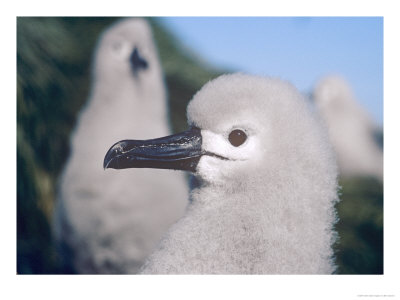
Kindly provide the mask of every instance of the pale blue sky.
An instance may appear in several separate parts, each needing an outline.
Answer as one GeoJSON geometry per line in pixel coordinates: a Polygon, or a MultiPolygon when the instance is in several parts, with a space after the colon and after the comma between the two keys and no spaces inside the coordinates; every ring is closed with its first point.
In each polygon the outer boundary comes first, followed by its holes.
{"type": "Polygon", "coordinates": [[[178,38],[198,56],[211,65],[232,70],[275,76],[291,81],[303,92],[309,92],[317,81],[322,76],[334,73],[342,75],[350,84],[359,101],[379,124],[383,124],[383,18],[377,17],[312,17],[308,18],[260,17],[224,17],[220,18],[206,17],[166,17],[161,19],[162,24],[166,25],[178,38]]]}

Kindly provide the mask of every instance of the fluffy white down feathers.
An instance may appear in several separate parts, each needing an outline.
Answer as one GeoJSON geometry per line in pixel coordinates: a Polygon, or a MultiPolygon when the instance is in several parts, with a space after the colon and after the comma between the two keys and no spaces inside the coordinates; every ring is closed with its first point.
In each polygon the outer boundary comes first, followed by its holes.
{"type": "Polygon", "coordinates": [[[195,171],[200,183],[191,193],[192,202],[183,218],[173,225],[155,252],[150,257],[141,271],[145,274],[323,274],[335,272],[332,247],[336,237],[333,227],[336,220],[334,206],[337,200],[337,170],[334,155],[323,127],[300,94],[289,84],[276,79],[239,74],[221,76],[205,85],[194,97],[189,104],[187,110],[189,125],[200,128],[203,141],[202,149],[228,158],[224,160],[203,154],[195,171]],[[227,139],[234,128],[246,132],[247,140],[239,147],[232,146],[227,139]]]}

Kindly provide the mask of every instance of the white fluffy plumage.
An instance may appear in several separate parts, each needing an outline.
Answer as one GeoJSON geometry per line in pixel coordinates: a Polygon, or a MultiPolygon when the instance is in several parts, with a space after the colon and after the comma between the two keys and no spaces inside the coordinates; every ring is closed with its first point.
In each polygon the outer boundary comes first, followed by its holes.
{"type": "Polygon", "coordinates": [[[58,240],[70,254],[71,264],[78,273],[136,273],[148,255],[171,224],[183,215],[188,199],[188,188],[183,174],[177,172],[173,173],[163,170],[127,170],[116,172],[103,170],[103,158],[111,143],[126,137],[139,138],[170,134],[167,116],[166,93],[160,66],[150,27],[144,19],[125,19],[115,24],[105,31],[101,37],[95,55],[93,70],[93,84],[88,102],[80,114],[78,122],[71,139],[71,154],[62,176],[55,216],[55,233],[58,240]]]}
{"type": "Polygon", "coordinates": [[[207,84],[194,96],[187,108],[189,125],[201,128],[202,149],[227,158],[222,160],[214,156],[202,155],[195,173],[200,185],[191,192],[191,202],[183,218],[173,225],[156,250],[150,257],[142,269],[142,274],[329,274],[335,271],[332,246],[337,236],[333,228],[336,218],[334,206],[337,201],[337,169],[334,155],[323,126],[309,108],[307,103],[293,86],[277,79],[240,74],[222,75],[207,84]],[[246,132],[247,140],[237,148],[229,143],[229,135],[235,128],[246,132]]]}
{"type": "Polygon", "coordinates": [[[328,127],[330,139],[336,152],[340,174],[345,177],[362,176],[372,176],[382,181],[383,177],[383,150],[378,144],[374,135],[380,130],[367,113],[357,101],[348,83],[341,77],[336,75],[334,76],[328,76],[320,80],[317,84],[314,91],[314,101],[318,111],[328,127]]]}

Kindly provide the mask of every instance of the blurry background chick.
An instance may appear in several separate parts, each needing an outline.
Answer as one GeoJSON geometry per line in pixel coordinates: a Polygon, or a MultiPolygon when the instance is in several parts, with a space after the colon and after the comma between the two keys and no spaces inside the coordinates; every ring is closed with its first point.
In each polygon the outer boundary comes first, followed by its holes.
{"type": "Polygon", "coordinates": [[[379,139],[382,129],[376,125],[366,111],[358,102],[355,97],[349,84],[341,76],[329,76],[324,78],[317,84],[313,94],[315,104],[319,113],[324,120],[328,128],[331,141],[335,149],[340,170],[341,176],[345,177],[364,176],[372,176],[383,181],[383,144],[379,139]]]}
{"type": "Polygon", "coordinates": [[[150,28],[146,21],[141,19],[125,19],[115,24],[102,35],[96,52],[93,69],[93,85],[88,102],[80,114],[77,126],[72,137],[72,151],[60,183],[60,191],[54,219],[56,236],[60,242],[65,256],[76,271],[80,273],[136,273],[161,236],[183,213],[187,203],[188,189],[183,173],[176,172],[170,174],[163,170],[144,170],[140,172],[128,170],[121,172],[104,172],[102,163],[104,156],[111,144],[128,137],[139,139],[162,136],[170,133],[168,122],[166,95],[162,74],[150,28]]]}

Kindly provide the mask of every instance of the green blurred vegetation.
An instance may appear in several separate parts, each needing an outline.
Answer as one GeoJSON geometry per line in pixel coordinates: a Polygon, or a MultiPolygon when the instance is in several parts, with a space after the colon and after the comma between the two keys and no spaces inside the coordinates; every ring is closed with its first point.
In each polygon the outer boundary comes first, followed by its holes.
{"type": "MultiPolygon", "coordinates": [[[[51,227],[53,207],[56,195],[58,178],[69,153],[69,137],[74,126],[78,112],[88,97],[90,85],[90,69],[92,54],[100,32],[118,18],[78,17],[47,18],[18,17],[17,22],[17,272],[21,274],[66,273],[72,272],[68,266],[63,266],[52,242],[51,227]]],[[[338,267],[338,273],[382,273],[383,260],[382,255],[382,205],[383,193],[381,184],[370,180],[361,179],[342,182],[343,201],[338,204],[340,220],[337,226],[341,238],[336,247],[338,267]]],[[[161,26],[157,19],[150,18],[151,23],[165,75],[165,80],[168,88],[170,116],[174,133],[186,129],[186,105],[197,90],[206,82],[222,73],[221,70],[215,70],[182,48],[177,40],[161,26]]]]}
{"type": "Polygon", "coordinates": [[[336,226],[340,238],[335,247],[339,274],[383,274],[383,186],[381,182],[373,178],[350,178],[348,179],[342,179],[340,183],[342,187],[341,194],[341,201],[337,205],[337,211],[340,219],[336,226]]]}

